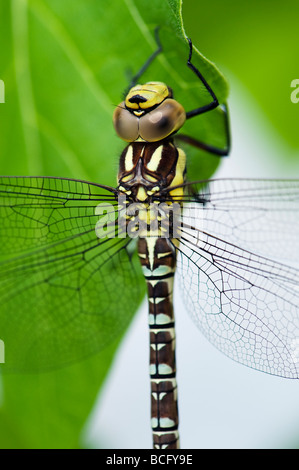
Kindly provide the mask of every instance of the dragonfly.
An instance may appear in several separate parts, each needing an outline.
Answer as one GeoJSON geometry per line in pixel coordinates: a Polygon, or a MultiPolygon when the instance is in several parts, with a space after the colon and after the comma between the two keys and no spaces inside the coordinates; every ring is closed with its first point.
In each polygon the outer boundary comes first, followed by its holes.
{"type": "Polygon", "coordinates": [[[173,299],[174,275],[179,277],[186,306],[194,322],[211,343],[228,356],[242,364],[266,373],[288,378],[299,378],[299,270],[296,264],[299,258],[299,180],[233,179],[187,180],[186,155],[178,142],[186,142],[219,157],[227,155],[230,149],[229,118],[226,104],[220,104],[212,88],[192,62],[193,44],[188,38],[189,53],[187,64],[209,94],[211,102],[187,112],[175,98],[172,89],[164,83],[155,81],[139,84],[142,74],[163,49],[156,33],[157,49],[133,78],[122,102],[114,110],[113,121],[116,132],[127,144],[120,157],[116,188],[75,179],[50,177],[14,177],[4,176],[0,178],[0,334],[7,352],[6,366],[12,370],[45,370],[65,365],[84,358],[105,347],[125,329],[132,317],[132,305],[137,308],[147,289],[150,357],[151,413],[153,449],[179,449],[178,389],[176,380],[175,323],[173,299]],[[217,108],[221,110],[225,124],[227,146],[219,148],[182,133],[181,129],[186,121],[217,108]]]}

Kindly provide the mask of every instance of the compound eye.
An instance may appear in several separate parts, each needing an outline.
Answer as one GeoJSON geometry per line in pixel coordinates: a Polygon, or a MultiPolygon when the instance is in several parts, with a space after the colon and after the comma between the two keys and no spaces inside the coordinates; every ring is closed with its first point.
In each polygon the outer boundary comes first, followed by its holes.
{"type": "Polygon", "coordinates": [[[139,123],[139,119],[135,116],[129,111],[125,107],[125,102],[121,102],[116,108],[113,115],[113,122],[115,130],[119,137],[126,141],[131,142],[135,141],[139,135],[139,129],[138,131],[139,123]]]}
{"type": "Polygon", "coordinates": [[[140,118],[139,129],[140,136],[146,141],[151,142],[162,140],[172,133],[178,130],[184,123],[186,119],[186,114],[184,108],[176,101],[170,98],[165,100],[157,107],[140,118]]]}

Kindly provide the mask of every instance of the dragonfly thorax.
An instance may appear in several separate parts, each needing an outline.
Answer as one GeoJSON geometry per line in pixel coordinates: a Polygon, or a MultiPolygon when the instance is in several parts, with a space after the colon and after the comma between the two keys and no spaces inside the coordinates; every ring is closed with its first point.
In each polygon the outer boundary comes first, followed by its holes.
{"type": "MultiPolygon", "coordinates": [[[[118,189],[128,195],[135,202],[141,202],[150,201],[156,196],[161,196],[161,192],[183,183],[184,182],[186,158],[185,153],[180,149],[173,145],[172,141],[167,140],[154,143],[138,142],[134,142],[127,146],[121,154],[118,175],[118,189]]],[[[176,196],[177,202],[182,195],[182,187],[178,190],[169,191],[169,197],[176,196]]]]}
{"type": "Polygon", "coordinates": [[[172,98],[172,90],[163,83],[159,82],[149,82],[143,85],[136,85],[130,89],[124,101],[120,103],[114,112],[113,121],[115,129],[119,137],[126,141],[131,142],[137,141],[152,142],[161,141],[181,128],[186,119],[186,113],[182,105],[172,98]]]}

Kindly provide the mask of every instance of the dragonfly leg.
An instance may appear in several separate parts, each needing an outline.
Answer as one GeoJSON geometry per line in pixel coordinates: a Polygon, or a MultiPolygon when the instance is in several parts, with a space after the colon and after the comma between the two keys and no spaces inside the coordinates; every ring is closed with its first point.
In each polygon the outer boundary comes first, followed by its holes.
{"type": "Polygon", "coordinates": [[[204,77],[198,69],[194,65],[191,61],[192,57],[192,52],[193,48],[192,41],[187,37],[189,44],[189,55],[187,65],[195,74],[200,80],[210,95],[212,99],[212,101],[206,105],[196,108],[193,110],[186,112],[186,120],[196,116],[203,114],[216,108],[219,106],[224,114],[225,125],[226,143],[225,148],[219,148],[202,142],[198,140],[188,136],[182,135],[175,136],[182,141],[189,143],[189,144],[213,154],[220,156],[228,155],[230,150],[230,138],[229,117],[228,110],[226,104],[220,104],[217,97],[215,93],[204,77]]]}
{"type": "Polygon", "coordinates": [[[226,144],[224,148],[220,148],[212,145],[210,145],[192,137],[188,136],[184,134],[176,134],[175,136],[176,140],[179,140],[200,149],[218,156],[226,156],[230,153],[231,143],[230,135],[229,120],[229,116],[227,106],[224,104],[220,105],[224,115],[225,123],[226,144]]]}
{"type": "Polygon", "coordinates": [[[189,43],[189,55],[187,63],[187,65],[195,74],[200,80],[210,95],[212,99],[212,102],[208,103],[208,104],[195,109],[188,112],[186,114],[187,119],[188,119],[216,108],[219,104],[218,98],[216,96],[214,92],[204,77],[198,69],[193,65],[191,61],[192,55],[192,51],[193,47],[192,42],[190,38],[187,38],[189,43]]]}

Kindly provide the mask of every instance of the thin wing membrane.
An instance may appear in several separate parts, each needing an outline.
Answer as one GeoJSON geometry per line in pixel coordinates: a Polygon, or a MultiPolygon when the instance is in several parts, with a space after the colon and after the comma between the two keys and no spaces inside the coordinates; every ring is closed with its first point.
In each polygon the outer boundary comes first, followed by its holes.
{"type": "Polygon", "coordinates": [[[236,245],[262,255],[290,261],[299,259],[299,245],[298,241],[299,225],[299,180],[227,179],[219,179],[206,182],[192,183],[190,185],[197,197],[186,195],[185,203],[187,210],[192,202],[192,218],[198,221],[208,233],[213,233],[236,245]],[[194,204],[194,201],[204,200],[204,204],[194,204]]]}
{"type": "Polygon", "coordinates": [[[209,340],[219,349],[230,357],[243,364],[271,374],[292,378],[299,378],[299,228],[299,181],[226,180],[210,181],[208,188],[202,190],[195,196],[186,196],[186,200],[178,259],[178,268],[188,310],[195,322],[209,340]],[[287,265],[286,258],[291,260],[287,265]]]}
{"type": "MultiPolygon", "coordinates": [[[[1,177],[0,182],[0,261],[0,335],[5,344],[7,368],[19,370],[36,370],[57,367],[79,360],[101,349],[125,329],[132,317],[143,295],[142,274],[137,274],[138,266],[136,257],[132,257],[128,247],[129,239],[109,236],[98,238],[94,229],[99,218],[96,208],[100,203],[116,220],[118,212],[113,189],[74,180],[51,178],[16,178],[1,177]]],[[[111,221],[107,233],[118,226],[111,221]]]]}

